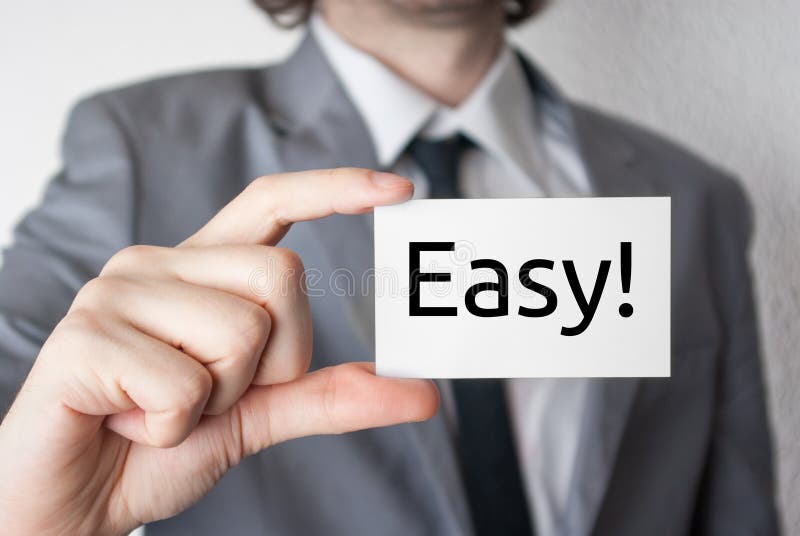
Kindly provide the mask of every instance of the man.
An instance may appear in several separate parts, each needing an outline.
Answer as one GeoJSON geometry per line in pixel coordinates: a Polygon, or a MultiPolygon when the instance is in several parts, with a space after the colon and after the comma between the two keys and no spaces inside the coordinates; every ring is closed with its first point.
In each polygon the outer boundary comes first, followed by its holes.
{"type": "Polygon", "coordinates": [[[276,17],[298,8],[302,19],[314,8],[310,32],[287,63],[264,69],[217,71],[153,81],[87,98],[73,112],[65,136],[64,169],[51,184],[42,204],[21,223],[0,272],[0,380],[10,410],[0,429],[0,525],[6,534],[114,534],[148,523],[147,534],[576,534],[776,534],[770,449],[746,255],[750,225],[746,201],[735,181],[662,138],[567,100],[532,66],[503,41],[505,20],[521,20],[541,7],[536,2],[491,0],[264,2],[259,3],[276,17]],[[372,265],[370,208],[404,201],[413,196],[671,195],[673,210],[673,377],[661,380],[514,380],[506,382],[442,382],[440,393],[430,381],[376,378],[370,365],[345,362],[371,360],[370,298],[333,293],[307,298],[302,267],[362,274],[372,265]]]}

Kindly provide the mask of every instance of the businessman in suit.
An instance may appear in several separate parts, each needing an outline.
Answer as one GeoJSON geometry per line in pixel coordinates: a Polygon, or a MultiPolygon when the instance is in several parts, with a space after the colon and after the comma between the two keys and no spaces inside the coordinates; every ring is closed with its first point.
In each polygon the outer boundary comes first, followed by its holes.
{"type": "Polygon", "coordinates": [[[64,168],[52,181],[41,204],[19,224],[0,271],[0,394],[7,413],[0,429],[0,524],[5,534],[120,534],[146,523],[148,535],[353,534],[748,535],[777,533],[771,458],[746,249],[751,227],[746,199],[735,180],[685,150],[645,130],[565,99],[548,79],[504,41],[504,27],[536,13],[541,2],[488,0],[262,1],[258,4],[274,16],[310,17],[308,34],[288,61],[271,67],[204,72],[150,81],[86,98],[72,112],[63,143],[64,168]],[[305,291],[303,269],[362,275],[372,266],[370,210],[418,197],[581,196],[672,196],[672,377],[668,379],[558,379],[433,382],[377,378],[370,364],[372,346],[371,301],[368,295],[305,291]]]}

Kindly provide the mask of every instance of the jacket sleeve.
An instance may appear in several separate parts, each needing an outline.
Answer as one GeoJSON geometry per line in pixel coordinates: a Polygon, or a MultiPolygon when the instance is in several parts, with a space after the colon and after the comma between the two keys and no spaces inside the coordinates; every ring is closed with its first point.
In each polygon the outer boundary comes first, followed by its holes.
{"type": "Polygon", "coordinates": [[[79,102],[70,115],[62,145],[63,169],[51,180],[39,205],[26,215],[16,227],[11,245],[4,251],[0,276],[0,416],[4,415],[50,332],[66,312],[78,289],[98,273],[109,257],[132,242],[134,230],[135,193],[130,146],[119,121],[102,95],[79,102]]]}
{"type": "Polygon", "coordinates": [[[716,263],[718,301],[724,318],[725,342],[718,369],[716,404],[711,443],[696,519],[696,534],[757,535],[771,535],[780,533],[775,501],[775,487],[769,424],[766,409],[766,395],[763,382],[756,315],[747,252],[752,228],[749,203],[737,183],[726,181],[717,193],[714,205],[715,241],[712,253],[716,263]]]}

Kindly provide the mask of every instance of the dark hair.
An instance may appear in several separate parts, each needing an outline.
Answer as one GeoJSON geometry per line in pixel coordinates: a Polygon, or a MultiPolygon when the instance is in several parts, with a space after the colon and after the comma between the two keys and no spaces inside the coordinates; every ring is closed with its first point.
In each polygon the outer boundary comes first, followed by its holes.
{"type": "MultiPolygon", "coordinates": [[[[289,28],[305,23],[309,18],[314,8],[315,0],[253,0],[255,4],[269,15],[271,19],[281,26],[289,28]]],[[[511,0],[508,4],[506,20],[509,25],[515,25],[527,19],[541,10],[548,0],[511,0]]]]}

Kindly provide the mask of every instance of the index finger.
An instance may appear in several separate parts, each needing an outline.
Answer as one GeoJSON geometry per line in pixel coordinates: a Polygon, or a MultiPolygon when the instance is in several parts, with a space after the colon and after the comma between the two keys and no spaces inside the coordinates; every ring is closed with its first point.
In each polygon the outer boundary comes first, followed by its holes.
{"type": "Polygon", "coordinates": [[[229,244],[250,244],[275,245],[285,234],[292,223],[321,218],[335,213],[346,214],[359,214],[368,212],[376,206],[400,203],[410,198],[414,189],[410,181],[398,175],[359,168],[339,168],[327,170],[313,170],[300,172],[268,175],[255,180],[196,233],[180,245],[195,247],[229,244]]]}

